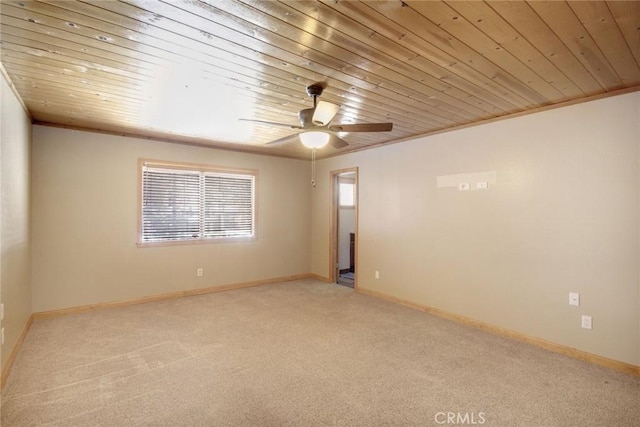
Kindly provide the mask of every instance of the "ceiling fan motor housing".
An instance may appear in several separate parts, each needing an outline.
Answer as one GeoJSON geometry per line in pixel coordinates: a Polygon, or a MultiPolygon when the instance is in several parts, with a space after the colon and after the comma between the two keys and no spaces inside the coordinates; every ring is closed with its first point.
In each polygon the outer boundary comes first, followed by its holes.
{"type": "Polygon", "coordinates": [[[306,109],[303,109],[298,112],[298,116],[300,123],[303,128],[307,128],[308,126],[312,125],[312,120],[315,109],[316,108],[310,108],[306,109]]]}

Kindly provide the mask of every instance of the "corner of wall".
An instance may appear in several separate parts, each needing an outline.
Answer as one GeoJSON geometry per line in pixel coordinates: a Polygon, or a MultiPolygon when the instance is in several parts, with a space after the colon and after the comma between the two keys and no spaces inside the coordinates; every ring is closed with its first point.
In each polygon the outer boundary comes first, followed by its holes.
{"type": "Polygon", "coordinates": [[[2,63],[0,61],[0,74],[2,74],[3,78],[13,94],[15,98],[22,108],[22,109],[31,124],[33,122],[33,118],[25,103],[7,72],[2,63]]]}
{"type": "Polygon", "coordinates": [[[2,186],[0,204],[0,300],[4,305],[4,317],[1,323],[5,336],[5,342],[0,348],[0,369],[5,377],[12,360],[29,325],[32,311],[32,300],[30,276],[31,266],[31,159],[32,121],[24,103],[19,96],[4,68],[0,67],[2,78],[0,78],[0,100],[2,108],[2,126],[0,126],[0,181],[2,186]]]}

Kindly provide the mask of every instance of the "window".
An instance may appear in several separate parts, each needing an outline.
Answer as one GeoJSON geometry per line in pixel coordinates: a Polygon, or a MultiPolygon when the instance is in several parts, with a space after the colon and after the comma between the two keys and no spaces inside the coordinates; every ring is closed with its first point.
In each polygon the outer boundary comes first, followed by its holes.
{"type": "Polygon", "coordinates": [[[142,175],[139,243],[203,241],[218,239],[254,237],[255,233],[255,171],[228,171],[196,166],[147,162],[142,161],[141,166],[142,175]]]}
{"type": "Polygon", "coordinates": [[[355,207],[355,183],[347,182],[339,182],[339,207],[355,207]]]}

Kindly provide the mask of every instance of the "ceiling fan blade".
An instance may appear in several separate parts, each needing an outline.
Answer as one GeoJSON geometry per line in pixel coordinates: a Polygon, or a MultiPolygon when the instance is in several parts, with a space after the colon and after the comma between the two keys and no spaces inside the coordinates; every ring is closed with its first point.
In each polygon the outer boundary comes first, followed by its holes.
{"type": "Polygon", "coordinates": [[[266,145],[271,147],[284,145],[293,142],[298,139],[298,134],[292,134],[269,142],[264,145],[266,145]]]}
{"type": "Polygon", "coordinates": [[[324,101],[320,100],[315,108],[312,119],[313,124],[320,126],[327,125],[334,117],[337,113],[340,107],[339,105],[324,101]]]}
{"type": "Polygon", "coordinates": [[[393,123],[362,123],[360,124],[345,124],[331,125],[328,129],[335,132],[376,132],[391,131],[393,127],[393,123]]]}
{"type": "Polygon", "coordinates": [[[295,125],[266,121],[261,120],[249,119],[240,118],[239,121],[244,121],[263,124],[273,126],[286,127],[292,129],[302,129],[302,127],[295,125]]]}
{"type": "Polygon", "coordinates": [[[331,137],[329,141],[329,144],[335,148],[338,149],[348,146],[348,143],[341,138],[336,135],[332,134],[331,133],[331,137]]]}

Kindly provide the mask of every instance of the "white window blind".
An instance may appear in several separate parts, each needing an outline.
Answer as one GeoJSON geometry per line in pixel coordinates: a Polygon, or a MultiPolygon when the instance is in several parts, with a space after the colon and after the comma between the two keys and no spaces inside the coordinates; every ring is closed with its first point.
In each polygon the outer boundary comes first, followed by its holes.
{"type": "Polygon", "coordinates": [[[254,236],[254,222],[255,176],[251,174],[232,173],[204,170],[188,167],[156,165],[146,163],[142,168],[142,211],[140,239],[142,243],[174,241],[186,241],[254,236]]]}
{"type": "Polygon", "coordinates": [[[339,206],[344,207],[355,207],[355,183],[339,182],[339,206]]]}
{"type": "Polygon", "coordinates": [[[204,174],[204,237],[209,238],[235,236],[248,236],[253,235],[253,177],[232,175],[204,174]]]}

